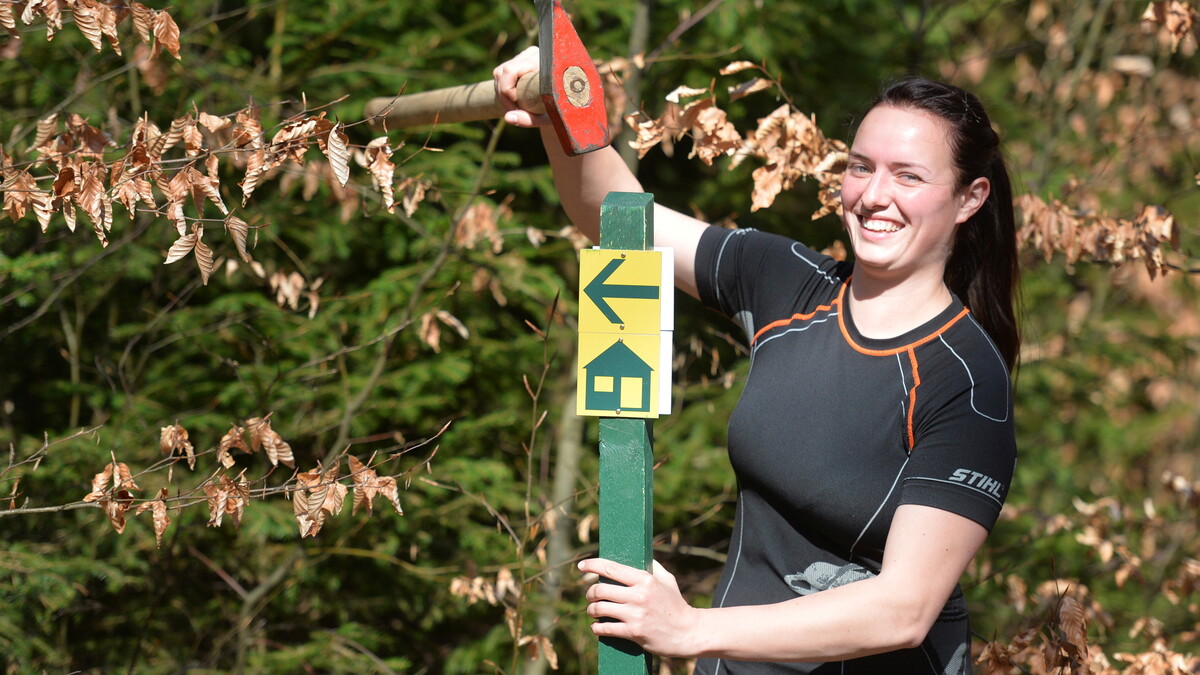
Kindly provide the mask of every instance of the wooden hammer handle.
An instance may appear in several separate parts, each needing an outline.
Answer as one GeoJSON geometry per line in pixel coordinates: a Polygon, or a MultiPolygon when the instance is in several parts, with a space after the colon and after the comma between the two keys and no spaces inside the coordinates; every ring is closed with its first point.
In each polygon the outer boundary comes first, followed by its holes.
{"type": "MultiPolygon", "coordinates": [[[[501,118],[506,110],[496,96],[494,81],[488,80],[473,84],[447,88],[415,94],[392,97],[380,97],[370,100],[364,110],[364,116],[375,125],[386,123],[389,128],[404,128],[501,118]]],[[[534,114],[545,114],[545,108],[541,99],[538,72],[530,72],[522,76],[517,83],[517,99],[519,107],[534,114]]]]}

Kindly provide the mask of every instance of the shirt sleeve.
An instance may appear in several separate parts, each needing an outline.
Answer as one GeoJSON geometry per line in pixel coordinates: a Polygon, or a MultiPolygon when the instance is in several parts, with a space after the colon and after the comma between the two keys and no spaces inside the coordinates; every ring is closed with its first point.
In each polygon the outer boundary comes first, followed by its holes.
{"type": "Polygon", "coordinates": [[[980,338],[966,344],[948,343],[939,369],[921,384],[931,388],[924,394],[932,401],[918,416],[916,439],[904,476],[899,503],[931,506],[965,516],[990,530],[994,526],[1007,496],[1015,468],[1017,454],[1013,416],[1012,390],[1008,371],[974,320],[965,328],[979,331],[980,338]]]}
{"type": "Polygon", "coordinates": [[[849,265],[832,259],[788,238],[751,229],[729,230],[710,226],[702,235],[695,258],[695,273],[700,300],[707,306],[734,320],[745,330],[748,338],[757,332],[755,317],[766,317],[770,320],[789,315],[799,307],[814,306],[828,300],[845,279],[849,265]]]}

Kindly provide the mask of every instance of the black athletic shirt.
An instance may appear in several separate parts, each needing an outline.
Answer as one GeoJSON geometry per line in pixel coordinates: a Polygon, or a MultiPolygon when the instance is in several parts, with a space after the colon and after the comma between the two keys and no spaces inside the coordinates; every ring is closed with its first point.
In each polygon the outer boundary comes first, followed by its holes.
{"type": "MultiPolygon", "coordinates": [[[[845,297],[853,264],[831,259],[786,238],[755,231],[708,228],[699,244],[695,269],[700,299],[742,325],[750,341],[751,367],[746,386],[731,417],[728,436],[729,453],[738,481],[738,503],[729,555],[712,603],[715,607],[774,603],[863,579],[879,573],[885,541],[896,508],[903,503],[931,506],[965,516],[991,530],[1003,504],[1016,462],[1010,375],[995,345],[957,298],[932,321],[894,339],[869,339],[857,331],[845,297]]],[[[958,586],[921,647],[836,663],[775,664],[703,659],[696,673],[964,674],[971,672],[967,611],[958,586]]]]}

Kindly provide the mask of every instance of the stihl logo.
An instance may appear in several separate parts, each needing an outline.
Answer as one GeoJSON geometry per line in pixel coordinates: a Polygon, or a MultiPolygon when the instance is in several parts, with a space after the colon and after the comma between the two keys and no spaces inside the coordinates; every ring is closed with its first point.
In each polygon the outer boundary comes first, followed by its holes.
{"type": "Polygon", "coordinates": [[[993,495],[999,498],[1003,497],[1001,490],[1001,483],[985,475],[963,468],[954,471],[949,480],[966,484],[993,495]]]}

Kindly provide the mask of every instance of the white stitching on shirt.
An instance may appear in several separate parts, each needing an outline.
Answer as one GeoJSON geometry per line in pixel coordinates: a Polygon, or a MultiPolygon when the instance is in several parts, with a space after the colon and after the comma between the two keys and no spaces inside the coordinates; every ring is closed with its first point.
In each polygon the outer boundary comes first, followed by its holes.
{"type": "Polygon", "coordinates": [[[975,388],[975,381],[969,365],[966,362],[948,343],[943,336],[939,336],[939,339],[945,346],[959,361],[963,366],[971,382],[970,395],[971,408],[977,414],[991,421],[998,422],[1006,422],[1008,419],[1008,411],[1009,405],[1007,388],[1006,387],[1005,412],[1003,418],[998,418],[987,415],[976,407],[974,398],[975,388]]]}
{"type": "Polygon", "coordinates": [[[791,246],[791,252],[798,258],[814,268],[819,275],[832,285],[838,285],[840,282],[824,271],[816,264],[800,253],[796,248],[802,245],[795,241],[791,246]]]}
{"type": "MultiPolygon", "coordinates": [[[[733,585],[736,575],[738,563],[742,554],[742,539],[744,536],[744,522],[746,507],[746,503],[739,490],[739,498],[741,501],[738,517],[738,522],[737,527],[738,531],[737,552],[733,562],[733,566],[730,572],[729,581],[724,592],[721,597],[718,607],[724,607],[726,598],[733,585]]],[[[714,671],[714,675],[719,675],[723,664],[723,659],[716,660],[716,667],[714,671]]]]}
{"type": "Polygon", "coordinates": [[[900,466],[892,485],[879,504],[876,511],[864,526],[862,530],[850,548],[848,557],[854,556],[854,550],[861,539],[887,503],[900,481],[905,469],[911,458],[911,454],[905,458],[905,462],[900,466]]]}

